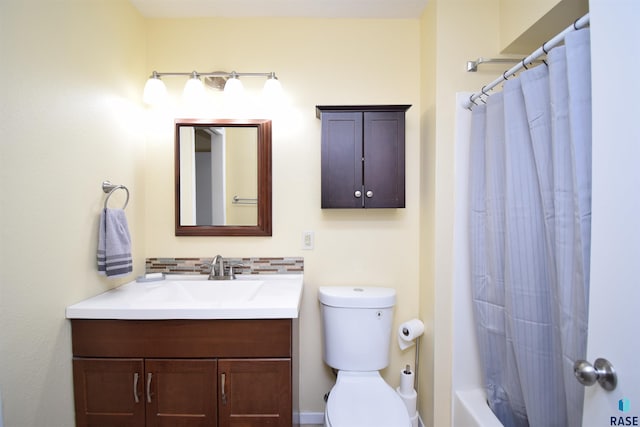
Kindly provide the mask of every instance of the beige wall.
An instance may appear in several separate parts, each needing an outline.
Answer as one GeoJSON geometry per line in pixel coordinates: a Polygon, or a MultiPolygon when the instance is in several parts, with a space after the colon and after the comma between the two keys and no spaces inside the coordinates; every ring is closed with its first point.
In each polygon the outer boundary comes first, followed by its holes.
{"type": "MultiPolygon", "coordinates": [[[[317,297],[317,286],[364,284],[395,287],[398,292],[396,324],[418,315],[418,244],[420,163],[419,24],[416,20],[224,19],[199,19],[195,20],[149,20],[149,70],[232,70],[248,72],[276,72],[290,101],[273,119],[273,236],[268,238],[178,237],[173,236],[173,116],[184,114],[178,98],[184,79],[165,79],[174,98],[173,111],[149,111],[149,121],[156,124],[147,148],[148,161],[145,169],[147,185],[146,256],[213,256],[218,253],[227,257],[250,256],[303,256],[305,260],[305,288],[301,319],[301,410],[320,412],[324,410],[323,395],[329,391],[334,379],[322,362],[320,318],[317,297]],[[414,105],[407,113],[407,209],[361,210],[320,210],[320,122],[315,115],[315,104],[373,104],[405,103],[414,105]],[[315,231],[315,250],[301,251],[303,230],[315,231]]],[[[394,345],[390,367],[385,374],[390,383],[397,385],[400,369],[406,363],[413,363],[413,350],[402,352],[394,345]]],[[[219,106],[197,112],[198,115],[222,117],[226,114],[219,106]]],[[[251,85],[251,79],[245,79],[245,86],[251,85]]]]}
{"type": "Polygon", "coordinates": [[[505,53],[526,55],[532,52],[569,25],[576,19],[587,13],[589,8],[588,0],[538,0],[534,1],[522,0],[500,0],[499,4],[500,32],[500,50],[505,53]]]}
{"type": "MultiPolygon", "coordinates": [[[[127,185],[132,194],[127,212],[134,243],[135,270],[142,271],[144,254],[144,155],[145,135],[138,123],[141,118],[140,95],[145,73],[145,22],[126,0],[93,1],[3,0],[0,5],[0,208],[0,388],[2,396],[5,427],[73,426],[70,329],[63,313],[66,306],[107,289],[123,281],[102,279],[96,273],[97,222],[104,199],[100,183],[106,179],[127,185]]],[[[111,202],[119,203],[114,194],[111,202]]]]}
{"type": "Polygon", "coordinates": [[[435,323],[434,314],[435,304],[434,300],[435,242],[434,235],[436,227],[435,220],[436,132],[436,52],[438,27],[436,22],[438,1],[429,1],[423,14],[420,25],[421,53],[421,152],[420,185],[420,267],[419,271],[420,283],[418,297],[420,304],[419,318],[425,323],[425,337],[421,339],[420,358],[418,370],[418,410],[425,425],[433,426],[434,402],[434,327],[435,323]]]}
{"type": "Polygon", "coordinates": [[[422,167],[422,219],[421,230],[420,315],[427,323],[428,339],[422,342],[419,405],[422,418],[426,426],[448,426],[451,422],[452,296],[452,255],[455,170],[454,157],[456,93],[460,91],[474,91],[495,78],[496,69],[486,68],[475,73],[466,73],[466,61],[482,56],[494,56],[498,54],[498,31],[489,31],[498,27],[498,0],[431,0],[422,17],[422,71],[423,75],[421,91],[423,100],[422,123],[423,154],[422,167]],[[477,31],[478,23],[482,23],[483,31],[477,31]]]}
{"type": "Polygon", "coordinates": [[[257,132],[256,128],[240,128],[228,127],[226,131],[226,146],[225,150],[226,164],[225,170],[226,174],[226,195],[227,223],[238,225],[254,225],[258,223],[256,204],[232,203],[233,197],[237,196],[241,198],[256,198],[258,194],[258,184],[257,172],[258,166],[257,132]]]}
{"type": "MultiPolygon", "coordinates": [[[[511,44],[523,34],[532,24],[540,19],[551,9],[564,0],[539,0],[535,1],[519,0],[499,0],[500,32],[500,43],[501,48],[505,48],[511,44]]],[[[518,52],[521,53],[529,53],[527,52],[518,52]]]]}

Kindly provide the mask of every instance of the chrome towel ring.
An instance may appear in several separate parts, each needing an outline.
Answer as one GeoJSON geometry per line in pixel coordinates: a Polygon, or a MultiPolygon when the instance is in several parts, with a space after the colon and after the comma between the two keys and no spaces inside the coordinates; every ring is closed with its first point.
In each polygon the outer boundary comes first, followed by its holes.
{"type": "Polygon", "coordinates": [[[119,185],[113,184],[108,180],[102,182],[102,189],[104,193],[107,193],[107,196],[105,200],[104,207],[106,210],[108,203],[109,199],[113,193],[119,189],[125,190],[126,194],[126,199],[122,208],[125,209],[128,204],[129,198],[129,191],[127,187],[123,185],[119,185]]]}

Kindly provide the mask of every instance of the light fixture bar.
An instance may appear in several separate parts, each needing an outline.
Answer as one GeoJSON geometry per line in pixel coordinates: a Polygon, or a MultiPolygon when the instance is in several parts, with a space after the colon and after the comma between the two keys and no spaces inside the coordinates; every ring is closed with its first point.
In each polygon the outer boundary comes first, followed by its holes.
{"type": "Polygon", "coordinates": [[[192,76],[195,72],[198,76],[205,77],[230,77],[234,76],[241,77],[271,77],[276,78],[274,72],[254,73],[234,72],[236,71],[228,72],[199,72],[195,71],[189,72],[161,72],[153,71],[151,77],[155,78],[169,76],[192,76]]]}
{"type": "Polygon", "coordinates": [[[229,72],[221,71],[206,72],[202,73],[196,71],[188,72],[159,72],[154,70],[145,85],[143,96],[143,101],[148,104],[152,105],[161,103],[166,97],[166,87],[160,78],[176,76],[188,77],[187,83],[183,92],[183,98],[190,98],[192,103],[194,99],[201,99],[204,94],[204,89],[201,78],[205,78],[206,86],[221,90],[224,88],[225,94],[233,93],[236,98],[243,92],[243,86],[238,77],[261,77],[266,78],[265,88],[262,92],[267,92],[271,98],[281,91],[280,84],[274,72],[239,72],[233,71],[229,72]]]}

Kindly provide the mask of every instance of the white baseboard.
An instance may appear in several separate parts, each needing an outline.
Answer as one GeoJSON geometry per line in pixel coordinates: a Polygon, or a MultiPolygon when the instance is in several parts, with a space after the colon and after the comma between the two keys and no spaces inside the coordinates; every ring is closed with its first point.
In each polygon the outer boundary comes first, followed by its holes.
{"type": "Polygon", "coordinates": [[[324,425],[324,412],[300,412],[300,425],[324,425]]]}
{"type": "MultiPolygon", "coordinates": [[[[324,412],[302,412],[298,415],[300,415],[300,423],[302,426],[307,425],[324,425],[324,412]]],[[[419,414],[418,415],[418,419],[419,427],[424,427],[424,424],[419,414]]]]}

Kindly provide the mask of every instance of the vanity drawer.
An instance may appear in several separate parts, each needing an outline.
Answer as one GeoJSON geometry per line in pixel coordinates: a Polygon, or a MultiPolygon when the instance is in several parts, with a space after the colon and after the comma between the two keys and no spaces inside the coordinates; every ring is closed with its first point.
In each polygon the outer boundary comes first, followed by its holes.
{"type": "Polygon", "coordinates": [[[73,355],[77,357],[145,357],[200,358],[223,357],[292,357],[292,319],[212,320],[115,320],[71,319],[73,355]]]}

